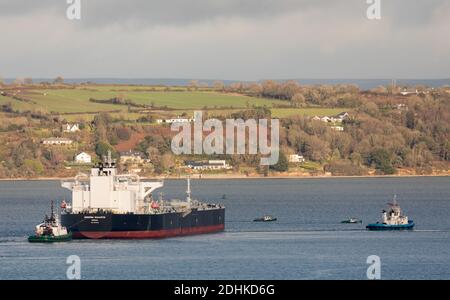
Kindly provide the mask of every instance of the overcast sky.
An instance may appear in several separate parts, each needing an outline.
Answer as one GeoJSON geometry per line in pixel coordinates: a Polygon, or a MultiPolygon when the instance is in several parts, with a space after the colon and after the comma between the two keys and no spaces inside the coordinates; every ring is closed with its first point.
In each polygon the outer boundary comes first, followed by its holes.
{"type": "Polygon", "coordinates": [[[52,78],[58,75],[66,77],[188,78],[244,80],[302,78],[450,78],[450,0],[382,0],[381,21],[367,20],[366,13],[368,5],[365,0],[128,0],[82,0],[81,21],[71,21],[66,18],[66,0],[0,0],[0,77],[19,77],[52,78]]]}

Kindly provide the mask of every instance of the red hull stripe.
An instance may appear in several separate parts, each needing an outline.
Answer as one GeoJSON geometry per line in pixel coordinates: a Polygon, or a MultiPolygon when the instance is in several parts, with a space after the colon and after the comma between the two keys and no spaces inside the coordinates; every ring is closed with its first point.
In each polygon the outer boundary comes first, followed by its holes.
{"type": "Polygon", "coordinates": [[[139,239],[158,238],[162,238],[178,236],[200,234],[210,233],[222,231],[224,230],[224,223],[219,225],[205,226],[200,227],[184,228],[180,228],[168,230],[137,231],[95,231],[91,231],[73,232],[73,238],[105,239],[139,239]]]}

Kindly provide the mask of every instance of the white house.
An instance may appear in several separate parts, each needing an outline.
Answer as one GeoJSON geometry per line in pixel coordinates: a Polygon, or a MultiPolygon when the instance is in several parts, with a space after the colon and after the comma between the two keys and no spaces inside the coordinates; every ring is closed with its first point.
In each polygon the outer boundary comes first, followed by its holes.
{"type": "Polygon", "coordinates": [[[344,131],[344,127],[342,126],[331,126],[331,128],[332,130],[341,132],[344,131]]]}
{"type": "Polygon", "coordinates": [[[75,156],[75,162],[78,163],[85,163],[87,164],[92,162],[92,156],[84,152],[81,153],[75,156]]]}
{"type": "Polygon", "coordinates": [[[414,94],[418,95],[419,93],[419,92],[416,88],[415,90],[409,89],[405,89],[407,88],[403,89],[400,93],[401,95],[405,96],[409,95],[414,94]]]}
{"type": "Polygon", "coordinates": [[[321,118],[321,121],[324,122],[330,122],[331,120],[331,118],[327,116],[325,116],[321,118]]]}
{"type": "Polygon", "coordinates": [[[71,133],[80,131],[79,124],[66,124],[62,126],[62,131],[64,132],[71,133]]]}
{"type": "Polygon", "coordinates": [[[119,153],[120,157],[120,162],[125,164],[126,163],[141,163],[145,162],[144,154],[140,152],[136,151],[128,150],[130,151],[121,152],[119,153]]]}
{"type": "Polygon", "coordinates": [[[305,162],[305,159],[303,155],[295,154],[291,154],[293,155],[289,155],[289,162],[294,163],[300,163],[305,162]]]}
{"type": "Polygon", "coordinates": [[[338,115],[329,117],[330,116],[322,116],[324,117],[315,116],[311,119],[314,121],[321,121],[325,123],[342,123],[345,119],[349,118],[349,114],[347,112],[343,112],[339,114],[338,115]]]}
{"type": "Polygon", "coordinates": [[[232,167],[224,160],[210,160],[205,162],[203,161],[187,161],[185,162],[185,166],[194,170],[218,170],[225,169],[223,170],[232,169],[232,167]]]}
{"type": "Polygon", "coordinates": [[[69,139],[65,138],[48,138],[46,139],[45,139],[41,142],[45,145],[69,145],[73,143],[73,141],[69,139]]]}
{"type": "Polygon", "coordinates": [[[196,120],[193,118],[186,118],[176,117],[178,118],[164,119],[157,119],[156,122],[157,124],[161,124],[166,123],[166,124],[179,123],[188,123],[193,122],[196,120]]]}

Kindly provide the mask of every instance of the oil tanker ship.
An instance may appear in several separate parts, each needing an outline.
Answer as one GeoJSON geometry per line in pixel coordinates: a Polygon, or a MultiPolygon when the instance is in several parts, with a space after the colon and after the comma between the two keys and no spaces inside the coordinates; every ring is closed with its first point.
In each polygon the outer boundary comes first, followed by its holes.
{"type": "Polygon", "coordinates": [[[185,200],[165,200],[161,197],[157,200],[153,199],[152,192],[164,186],[162,181],[142,181],[138,175],[122,174],[117,174],[116,162],[112,160],[110,153],[105,160],[92,168],[90,175],[80,174],[72,180],[62,182],[62,186],[72,191],[72,203],[61,202],[61,224],[71,232],[74,239],[86,238],[93,239],[129,239],[162,238],[185,235],[202,234],[223,231],[225,224],[225,208],[218,204],[207,204],[191,198],[190,180],[187,178],[187,195],[185,200]]]}

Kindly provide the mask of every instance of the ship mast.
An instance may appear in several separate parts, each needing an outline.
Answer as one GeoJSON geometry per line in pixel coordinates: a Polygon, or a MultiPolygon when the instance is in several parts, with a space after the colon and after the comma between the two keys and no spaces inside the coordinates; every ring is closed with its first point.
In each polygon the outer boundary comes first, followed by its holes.
{"type": "Polygon", "coordinates": [[[191,195],[190,180],[190,176],[188,176],[187,179],[187,189],[186,193],[187,195],[186,199],[189,204],[191,201],[191,195]]]}

